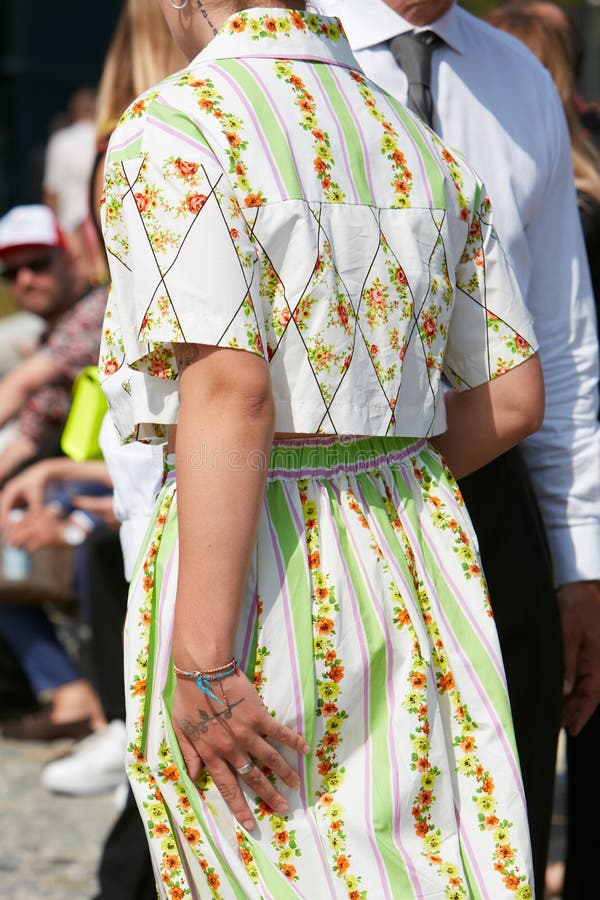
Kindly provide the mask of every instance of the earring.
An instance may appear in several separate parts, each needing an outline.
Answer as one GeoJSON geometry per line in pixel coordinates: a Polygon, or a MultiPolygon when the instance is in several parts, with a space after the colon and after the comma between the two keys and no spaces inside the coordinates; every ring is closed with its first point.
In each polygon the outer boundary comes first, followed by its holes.
{"type": "Polygon", "coordinates": [[[190,0],[182,0],[182,2],[178,3],[173,0],[169,0],[170,5],[175,9],[179,10],[184,9],[187,5],[189,1],[190,0]]]}

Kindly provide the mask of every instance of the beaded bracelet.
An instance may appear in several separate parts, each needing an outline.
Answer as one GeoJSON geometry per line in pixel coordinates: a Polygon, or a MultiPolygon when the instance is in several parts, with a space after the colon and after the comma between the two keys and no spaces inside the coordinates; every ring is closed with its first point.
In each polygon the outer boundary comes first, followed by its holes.
{"type": "Polygon", "coordinates": [[[231,661],[222,666],[200,671],[186,671],[179,669],[174,663],[173,666],[176,676],[185,680],[189,680],[194,681],[199,690],[212,699],[223,705],[224,701],[219,698],[211,689],[211,683],[221,680],[238,672],[238,664],[234,656],[231,661]]]}

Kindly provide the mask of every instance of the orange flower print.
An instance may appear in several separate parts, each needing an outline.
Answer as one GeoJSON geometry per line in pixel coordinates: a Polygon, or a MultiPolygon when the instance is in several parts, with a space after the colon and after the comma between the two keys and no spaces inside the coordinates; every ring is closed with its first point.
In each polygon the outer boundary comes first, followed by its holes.
{"type": "Polygon", "coordinates": [[[431,764],[429,760],[425,757],[419,757],[416,764],[418,772],[426,772],[431,768],[431,764]]]}
{"type": "Polygon", "coordinates": [[[442,692],[446,692],[454,688],[454,682],[452,673],[448,672],[441,677],[439,683],[439,690],[442,692]]]}
{"type": "Polygon", "coordinates": [[[168,871],[173,871],[179,868],[180,864],[179,859],[175,856],[167,856],[163,858],[163,865],[168,871]]]}
{"type": "Polygon", "coordinates": [[[200,839],[200,834],[198,830],[191,828],[186,828],[183,833],[187,841],[192,845],[199,843],[200,839]]]}
{"type": "Polygon", "coordinates": [[[426,687],[426,678],[425,673],[419,672],[414,672],[410,677],[410,683],[413,688],[420,689],[426,687]]]}
{"type": "Polygon", "coordinates": [[[410,624],[411,621],[410,616],[406,608],[402,609],[399,609],[396,615],[396,620],[397,624],[401,627],[410,624]]]}
{"type": "Polygon", "coordinates": [[[145,108],[145,100],[139,100],[131,107],[131,111],[133,115],[138,116],[142,114],[145,108]]]}
{"type": "Polygon", "coordinates": [[[429,829],[427,823],[423,821],[419,821],[414,824],[414,829],[417,836],[423,838],[428,834],[429,829]]]}
{"type": "Polygon", "coordinates": [[[423,789],[419,792],[418,797],[419,803],[423,806],[429,806],[432,801],[432,795],[433,797],[432,791],[423,789]]]}
{"type": "Polygon", "coordinates": [[[496,856],[500,859],[505,862],[512,860],[514,852],[508,843],[500,846],[496,850],[496,856]]]}
{"type": "Polygon", "coordinates": [[[336,658],[336,654],[334,650],[328,650],[325,655],[325,662],[329,664],[333,662],[336,658]]]}
{"type": "Polygon", "coordinates": [[[162,777],[166,779],[171,781],[175,781],[179,779],[179,773],[177,768],[175,765],[171,765],[162,770],[162,777]]]}
{"type": "Polygon", "coordinates": [[[277,844],[281,846],[285,845],[289,839],[289,835],[287,831],[282,831],[274,834],[274,839],[277,844]]]}
{"type": "Polygon", "coordinates": [[[146,690],[146,686],[147,684],[146,679],[139,679],[138,681],[134,682],[133,687],[133,691],[134,695],[139,696],[145,696],[146,690]]]}
{"type": "Polygon", "coordinates": [[[353,890],[349,895],[349,900],[360,900],[361,896],[360,892],[357,890],[353,890]]]}
{"type": "Polygon", "coordinates": [[[328,635],[333,631],[334,627],[334,621],[328,618],[322,617],[317,620],[315,624],[315,628],[320,634],[324,635],[328,635]]]}
{"type": "Polygon", "coordinates": [[[152,576],[146,575],[143,580],[143,585],[144,591],[148,592],[148,591],[152,590],[154,583],[152,576]]]}
{"type": "Polygon", "coordinates": [[[329,589],[325,587],[315,589],[315,595],[318,600],[322,601],[326,600],[329,595],[329,589]]]}
{"type": "Polygon", "coordinates": [[[241,848],[240,851],[241,858],[245,865],[247,865],[253,861],[252,855],[246,848],[241,848]]]}
{"type": "Polygon", "coordinates": [[[174,886],[170,888],[169,895],[172,900],[182,900],[185,896],[183,889],[178,886],[174,886]]]}
{"type": "Polygon", "coordinates": [[[332,766],[331,762],[327,761],[323,761],[318,765],[318,770],[319,774],[323,776],[327,774],[331,770],[332,766]]]}
{"type": "Polygon", "coordinates": [[[138,209],[142,214],[144,212],[150,207],[151,203],[150,197],[147,194],[138,192],[134,194],[134,198],[138,209]]]}
{"type": "Polygon", "coordinates": [[[284,876],[291,880],[293,880],[296,876],[296,869],[293,865],[289,864],[283,864],[280,866],[280,870],[284,875],[284,876]]]}
{"type": "Polygon", "coordinates": [[[340,874],[344,873],[349,867],[350,863],[348,859],[345,855],[341,854],[337,857],[336,866],[337,869],[340,874]]]}
{"type": "Polygon", "coordinates": [[[194,162],[185,161],[181,159],[177,159],[174,164],[177,171],[180,176],[186,179],[188,179],[193,176],[198,172],[198,164],[194,162]]]}
{"type": "MultiPolygon", "coordinates": [[[[338,707],[334,703],[326,702],[321,708],[322,713],[325,718],[328,718],[334,715],[338,712],[338,707]]],[[[330,736],[333,737],[333,735],[330,736]]]]}
{"type": "Polygon", "coordinates": [[[289,16],[291,24],[298,30],[302,31],[306,28],[305,24],[301,16],[295,11],[291,11],[289,16]]]}
{"type": "Polygon", "coordinates": [[[319,802],[326,807],[330,806],[334,801],[333,795],[326,793],[321,796],[319,802]]]}
{"type": "Polygon", "coordinates": [[[239,147],[241,143],[241,139],[240,135],[232,131],[228,131],[230,132],[226,132],[225,136],[227,140],[231,147],[235,148],[239,147]]]}
{"type": "Polygon", "coordinates": [[[186,204],[190,212],[196,214],[200,212],[204,205],[207,199],[206,195],[195,193],[188,196],[186,200],[186,204]]]}
{"type": "Polygon", "coordinates": [[[220,885],[220,881],[219,877],[217,873],[211,873],[207,875],[207,880],[210,886],[214,889],[218,889],[220,885]]]}
{"type": "Polygon", "coordinates": [[[275,18],[266,19],[264,24],[267,31],[274,34],[277,30],[277,24],[275,18]]]}
{"type": "Polygon", "coordinates": [[[331,667],[329,671],[329,677],[336,683],[342,680],[344,676],[344,666],[339,664],[331,667]]]}
{"type": "Polygon", "coordinates": [[[488,776],[484,780],[482,786],[482,790],[486,793],[491,795],[494,791],[494,786],[495,788],[494,782],[492,778],[488,776]]]}
{"type": "Polygon", "coordinates": [[[115,372],[119,369],[119,365],[116,359],[109,359],[104,365],[104,374],[108,376],[115,372]]]}
{"type": "Polygon", "coordinates": [[[471,736],[467,736],[461,741],[460,746],[462,750],[463,750],[465,754],[469,754],[474,750],[475,746],[475,738],[471,736]]]}
{"type": "Polygon", "coordinates": [[[495,829],[499,823],[499,819],[495,816],[489,816],[484,818],[484,822],[485,828],[489,830],[495,829]]]}
{"type": "Polygon", "coordinates": [[[264,801],[260,801],[258,805],[258,809],[260,813],[264,816],[269,816],[273,814],[272,808],[264,801]]]}
{"type": "Polygon", "coordinates": [[[442,156],[445,161],[450,164],[454,163],[455,161],[454,157],[445,149],[443,149],[442,152],[442,156]]]}
{"type": "Polygon", "coordinates": [[[258,207],[262,206],[263,201],[260,195],[256,193],[251,193],[246,196],[244,200],[244,204],[247,208],[258,207]]]}
{"type": "Polygon", "coordinates": [[[206,872],[208,869],[208,864],[207,860],[203,859],[202,859],[200,863],[200,865],[203,871],[206,872]]]}
{"type": "Polygon", "coordinates": [[[520,885],[520,879],[516,876],[511,874],[504,877],[503,881],[508,890],[516,891],[520,885]]]}
{"type": "Polygon", "coordinates": [[[230,26],[231,30],[237,33],[240,33],[244,31],[246,26],[244,19],[239,16],[235,16],[230,22],[230,26]]]}
{"type": "Polygon", "coordinates": [[[310,569],[317,569],[320,565],[320,554],[316,551],[312,552],[308,555],[308,563],[310,569]]]}
{"type": "Polygon", "coordinates": [[[162,823],[158,823],[153,826],[152,832],[153,831],[154,836],[158,838],[163,837],[169,834],[169,828],[167,824],[162,823]]]}

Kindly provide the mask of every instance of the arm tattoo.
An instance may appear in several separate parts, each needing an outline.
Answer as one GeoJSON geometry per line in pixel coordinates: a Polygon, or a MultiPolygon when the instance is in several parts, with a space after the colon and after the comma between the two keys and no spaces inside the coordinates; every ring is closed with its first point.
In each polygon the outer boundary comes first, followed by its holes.
{"type": "Polygon", "coordinates": [[[199,10],[209,26],[212,30],[214,35],[217,35],[217,30],[214,26],[210,19],[206,10],[205,9],[201,0],[196,0],[196,3],[199,10]]]}
{"type": "Polygon", "coordinates": [[[232,718],[232,709],[244,701],[243,698],[233,703],[228,703],[226,707],[223,711],[217,711],[212,716],[203,710],[198,710],[199,714],[199,722],[194,722],[186,718],[181,725],[181,729],[186,736],[192,741],[208,732],[210,724],[214,722],[219,722],[220,719],[228,720],[232,718]]]}
{"type": "Polygon", "coordinates": [[[200,359],[200,348],[198,344],[193,344],[175,344],[174,349],[179,375],[188,367],[200,359]]]}

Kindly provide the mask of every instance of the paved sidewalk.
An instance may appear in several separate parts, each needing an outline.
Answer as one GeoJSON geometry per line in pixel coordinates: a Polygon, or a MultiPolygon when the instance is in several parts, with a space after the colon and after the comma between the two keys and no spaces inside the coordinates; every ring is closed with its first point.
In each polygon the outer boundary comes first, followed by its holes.
{"type": "Polygon", "coordinates": [[[91,900],[97,888],[95,874],[103,841],[118,814],[111,794],[84,798],[51,795],[40,785],[39,776],[43,764],[69,748],[69,742],[40,743],[8,741],[0,738],[0,764],[1,768],[0,791],[0,897],[4,900],[91,900]]]}

